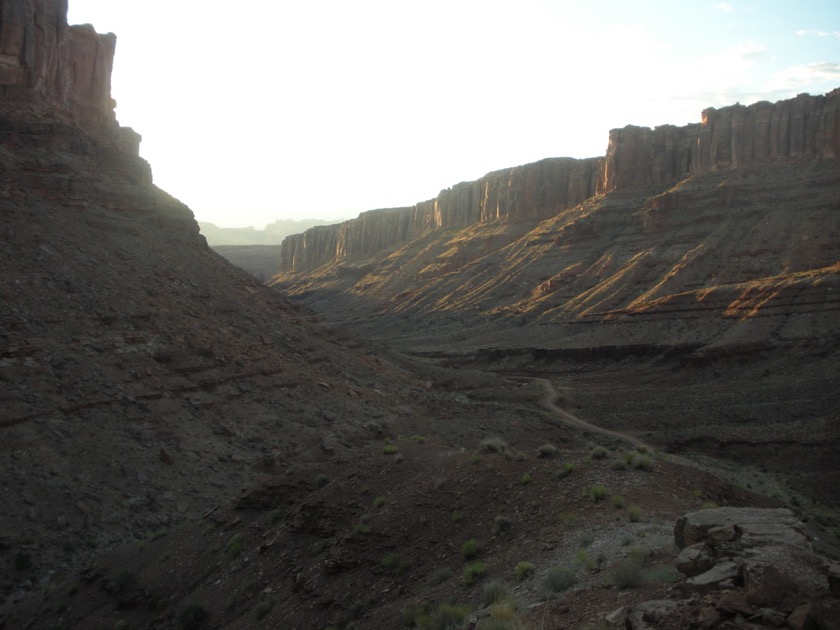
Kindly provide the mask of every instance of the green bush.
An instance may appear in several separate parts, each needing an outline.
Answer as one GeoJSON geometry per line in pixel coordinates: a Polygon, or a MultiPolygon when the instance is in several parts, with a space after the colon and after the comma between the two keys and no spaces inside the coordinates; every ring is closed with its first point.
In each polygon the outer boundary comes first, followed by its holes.
{"type": "Polygon", "coordinates": [[[465,559],[469,560],[474,559],[478,555],[479,551],[479,545],[478,541],[474,539],[470,539],[465,542],[462,546],[462,554],[465,559]]]}
{"type": "Polygon", "coordinates": [[[380,508],[385,505],[386,501],[385,497],[383,496],[376,496],[373,502],[373,507],[378,508],[380,508]]]}
{"type": "Polygon", "coordinates": [[[589,495],[590,499],[594,502],[598,502],[602,501],[606,498],[607,494],[606,487],[602,484],[596,484],[589,489],[589,495]]]}
{"type": "Polygon", "coordinates": [[[557,566],[551,569],[546,575],[543,581],[543,588],[546,593],[551,594],[559,593],[566,590],[575,584],[576,580],[574,572],[564,567],[557,566]]]}
{"type": "Polygon", "coordinates": [[[575,469],[575,464],[572,462],[565,462],[561,468],[560,468],[556,474],[557,479],[562,479],[570,475],[575,469]]]}
{"type": "Polygon", "coordinates": [[[593,448],[590,454],[591,458],[597,460],[604,459],[608,455],[608,451],[605,447],[598,446],[593,448]]]}
{"type": "Polygon", "coordinates": [[[389,443],[390,444],[386,444],[383,448],[383,453],[388,455],[398,453],[399,450],[397,446],[389,443]]]}
{"type": "Polygon", "coordinates": [[[486,565],[481,562],[473,562],[466,566],[463,573],[462,580],[465,585],[473,585],[486,571],[486,565]]]}
{"type": "Polygon", "coordinates": [[[526,485],[532,482],[532,476],[528,473],[524,473],[520,478],[519,481],[520,485],[526,485]]]}
{"type": "Polygon", "coordinates": [[[630,505],[627,510],[628,519],[632,522],[638,522],[641,517],[641,508],[636,505],[630,505]]]}
{"type": "Polygon", "coordinates": [[[521,582],[531,577],[534,573],[536,568],[534,564],[526,561],[522,561],[517,564],[514,570],[515,576],[517,582],[521,582]]]}
{"type": "Polygon", "coordinates": [[[467,606],[462,606],[447,604],[442,604],[429,615],[422,615],[417,618],[416,623],[416,627],[420,630],[451,630],[461,627],[471,609],[467,606]]]}
{"type": "Polygon", "coordinates": [[[513,596],[511,590],[500,580],[494,579],[486,582],[483,587],[482,590],[484,598],[484,605],[487,606],[501,602],[511,600],[513,596]]]}

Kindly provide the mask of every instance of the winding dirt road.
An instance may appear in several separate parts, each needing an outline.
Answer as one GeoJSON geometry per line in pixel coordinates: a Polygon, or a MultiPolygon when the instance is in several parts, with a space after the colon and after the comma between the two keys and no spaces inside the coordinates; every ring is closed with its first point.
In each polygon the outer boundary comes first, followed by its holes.
{"type": "Polygon", "coordinates": [[[556,401],[558,397],[558,393],[555,387],[547,378],[528,377],[539,383],[543,386],[544,394],[540,401],[541,406],[550,411],[556,414],[568,424],[585,430],[616,438],[631,444],[635,449],[645,449],[651,452],[655,450],[654,448],[637,438],[627,434],[603,428],[593,424],[566,411],[556,405],[556,401]]]}

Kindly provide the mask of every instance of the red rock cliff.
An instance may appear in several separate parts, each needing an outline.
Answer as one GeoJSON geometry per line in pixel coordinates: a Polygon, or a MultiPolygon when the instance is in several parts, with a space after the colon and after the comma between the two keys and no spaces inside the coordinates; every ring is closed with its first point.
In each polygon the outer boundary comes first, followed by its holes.
{"type": "Polygon", "coordinates": [[[110,87],[116,38],[113,34],[99,35],[90,25],[67,26],[67,0],[4,0],[0,5],[0,93],[5,98],[30,98],[44,103],[88,130],[115,131],[117,127],[110,87]]]}
{"type": "Polygon", "coordinates": [[[610,131],[608,148],[597,192],[609,192],[633,187],[662,186],[695,174],[756,164],[795,160],[821,159],[840,156],[840,88],[822,96],[801,94],[795,98],[775,103],[764,101],[748,106],[738,104],[719,109],[709,108],[703,111],[701,123],[683,127],[663,126],[654,129],[630,126],[610,131]]]}
{"type": "Polygon", "coordinates": [[[460,183],[439,193],[436,198],[405,208],[375,210],[363,213],[357,218],[340,224],[313,228],[301,234],[287,237],[281,245],[280,271],[305,271],[335,260],[362,258],[401,244],[430,231],[463,227],[479,222],[524,220],[535,221],[548,218],[565,209],[574,206],[594,194],[601,162],[600,158],[580,160],[568,158],[552,158],[535,163],[493,172],[476,181],[460,183]]]}

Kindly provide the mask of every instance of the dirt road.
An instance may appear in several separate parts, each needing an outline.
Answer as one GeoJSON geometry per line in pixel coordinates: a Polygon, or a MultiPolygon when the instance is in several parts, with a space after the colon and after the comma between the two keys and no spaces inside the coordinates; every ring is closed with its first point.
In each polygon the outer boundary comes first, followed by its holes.
{"type": "Polygon", "coordinates": [[[544,387],[544,394],[540,401],[541,405],[548,410],[556,414],[568,424],[592,432],[617,438],[628,443],[637,449],[645,449],[652,452],[654,448],[639,439],[627,434],[603,428],[593,424],[566,411],[556,405],[556,401],[558,397],[557,391],[553,384],[547,379],[543,378],[532,378],[531,380],[538,382],[544,387]]]}

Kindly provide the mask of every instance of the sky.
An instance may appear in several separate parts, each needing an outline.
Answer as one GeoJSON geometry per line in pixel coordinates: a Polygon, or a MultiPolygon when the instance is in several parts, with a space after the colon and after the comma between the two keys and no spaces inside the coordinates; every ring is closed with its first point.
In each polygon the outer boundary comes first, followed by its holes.
{"type": "Polygon", "coordinates": [[[799,93],[822,94],[840,86],[840,3],[836,0],[656,0],[237,0],[69,0],[69,22],[93,24],[98,32],[118,35],[112,85],[119,122],[142,134],[141,155],[151,163],[156,184],[191,207],[197,219],[226,227],[260,227],[279,219],[349,219],[369,209],[414,205],[459,182],[478,179],[488,172],[551,157],[591,157],[605,154],[609,130],[630,124],[646,126],[697,123],[704,107],[790,98],[799,93]]]}

